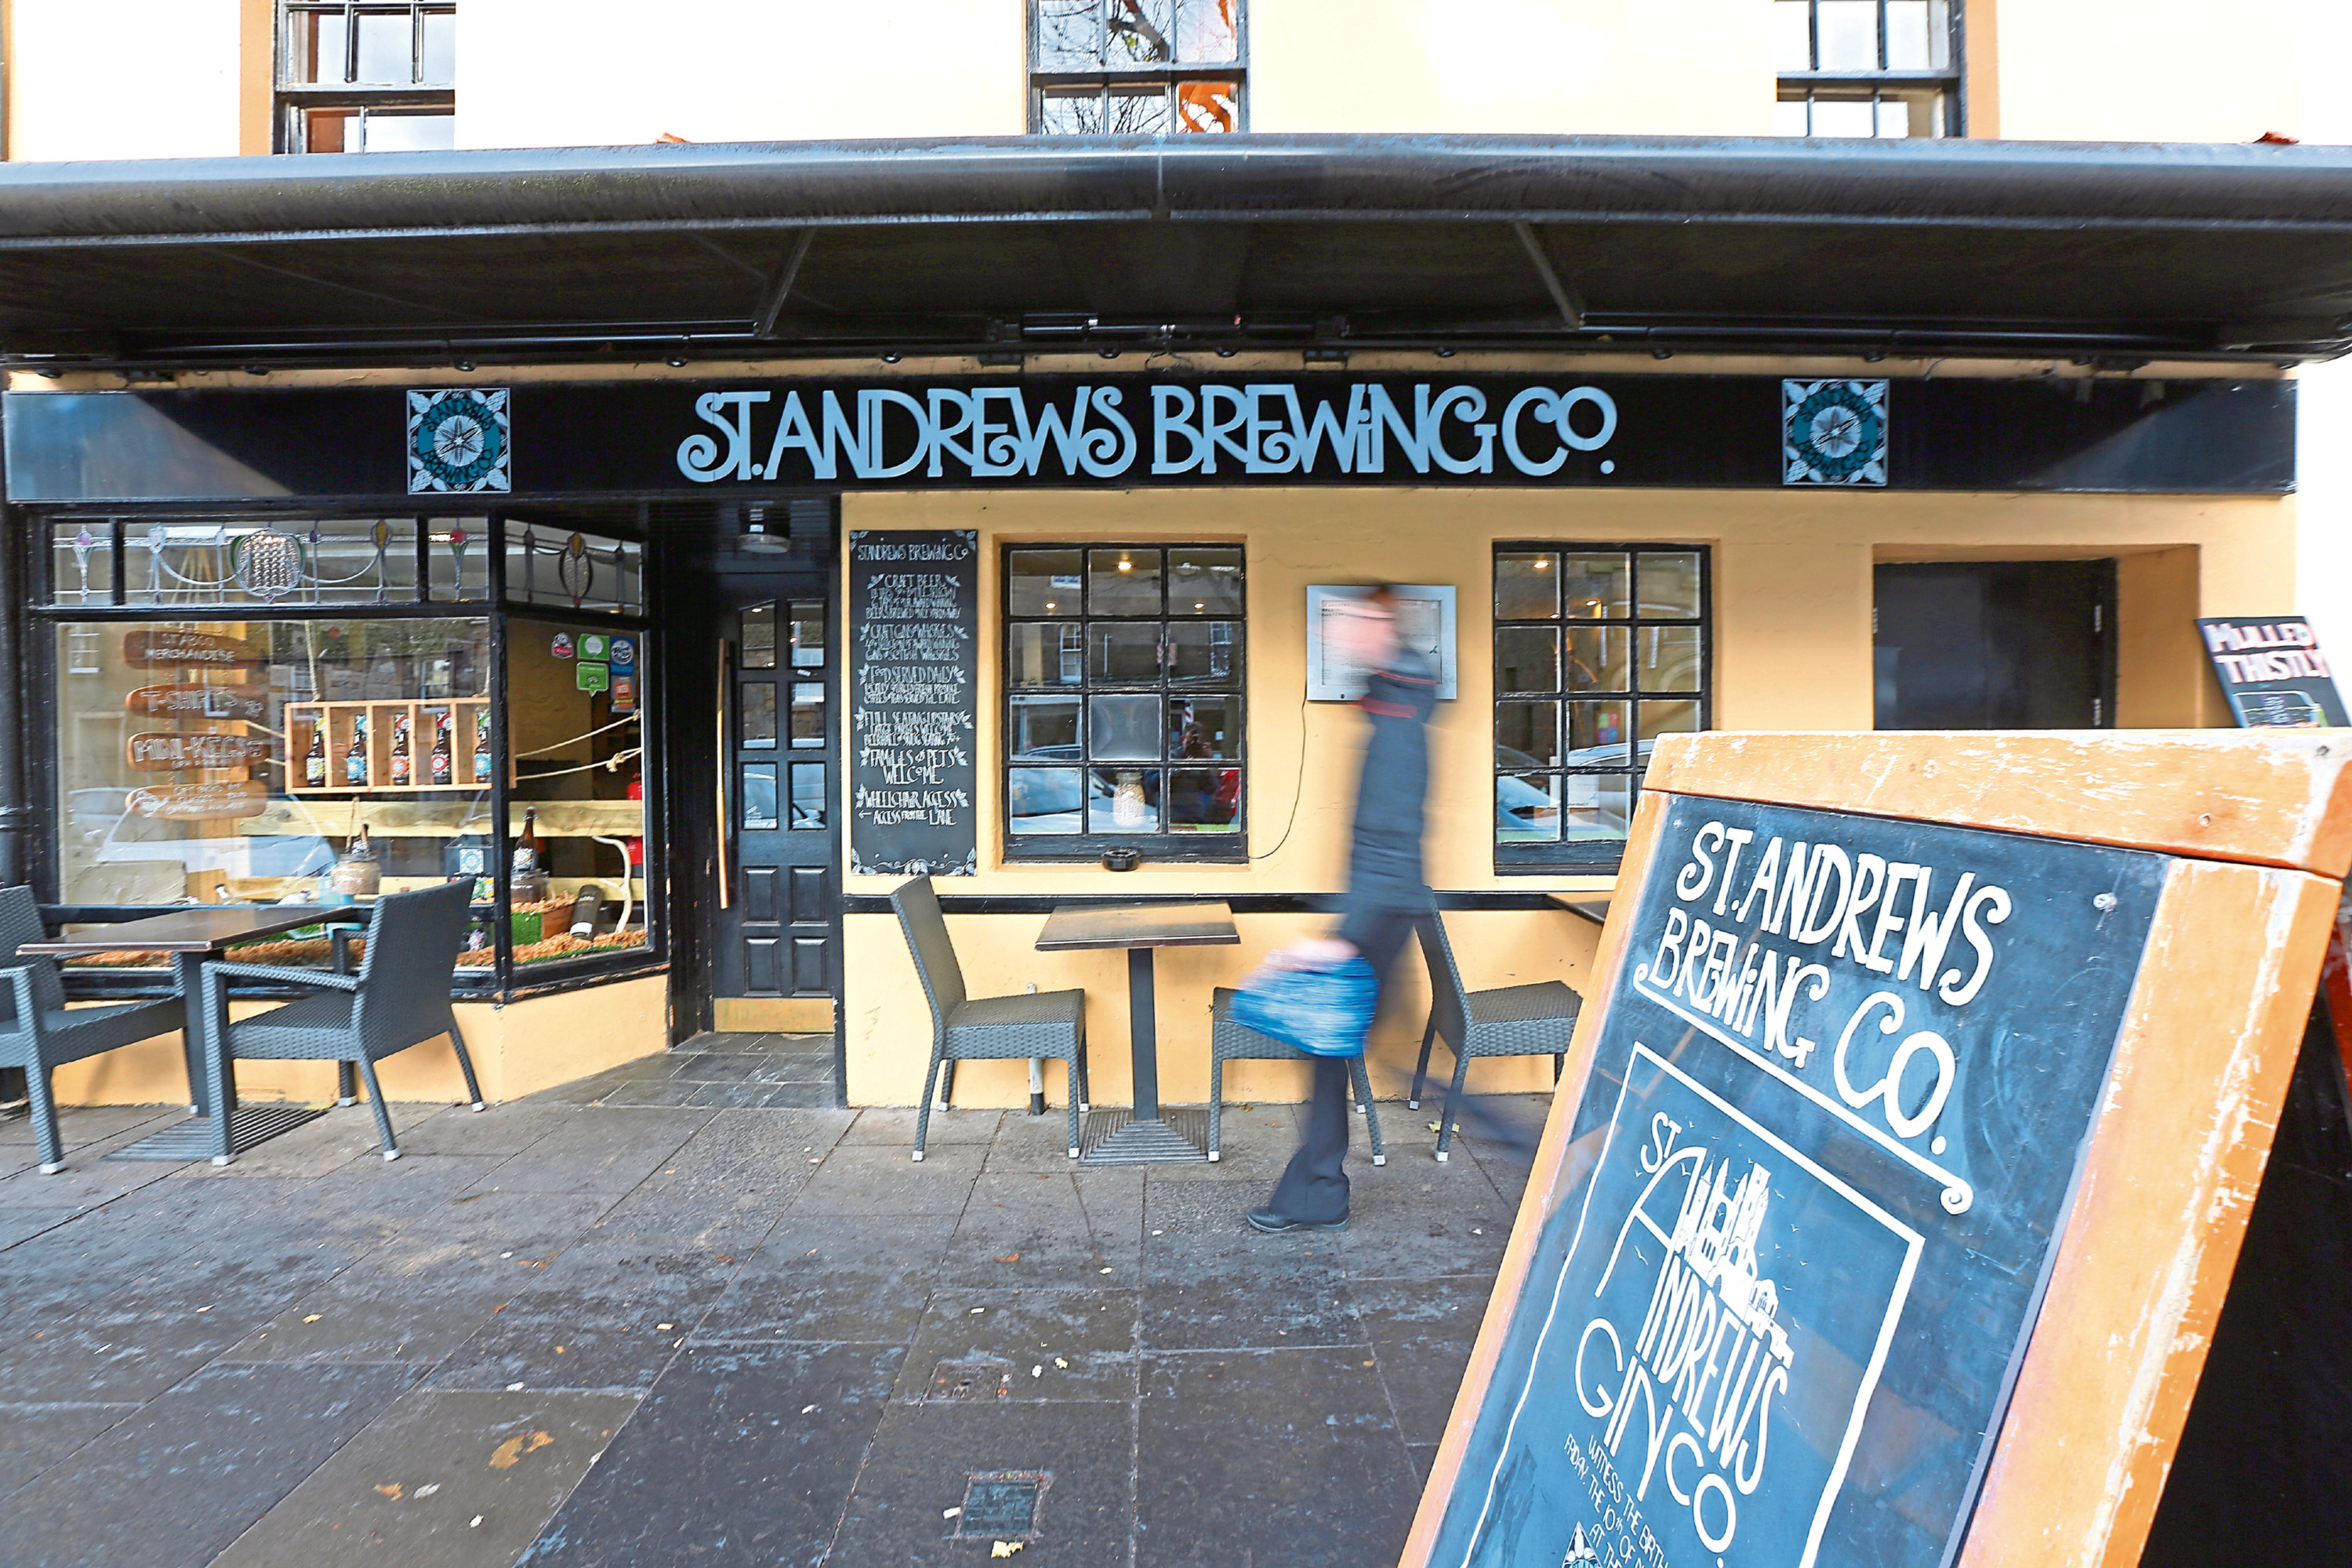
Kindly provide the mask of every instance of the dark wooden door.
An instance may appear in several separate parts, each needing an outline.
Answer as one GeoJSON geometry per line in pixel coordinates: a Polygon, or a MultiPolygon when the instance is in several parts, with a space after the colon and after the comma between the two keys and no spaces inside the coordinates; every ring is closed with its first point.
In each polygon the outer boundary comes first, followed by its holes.
{"type": "Polygon", "coordinates": [[[723,674],[721,710],[711,716],[722,767],[715,799],[724,852],[714,934],[715,999],[830,999],[836,994],[838,966],[838,790],[833,616],[823,580],[782,575],[757,586],[765,596],[738,605],[724,619],[719,655],[723,674]]]}
{"type": "Polygon", "coordinates": [[[839,690],[839,619],[835,593],[829,508],[820,506],[824,523],[795,528],[791,553],[747,550],[730,515],[677,527],[667,541],[662,595],[667,671],[673,929],[672,1036],[678,1040],[701,1029],[817,1031],[833,1029],[840,981],[839,690]]]}

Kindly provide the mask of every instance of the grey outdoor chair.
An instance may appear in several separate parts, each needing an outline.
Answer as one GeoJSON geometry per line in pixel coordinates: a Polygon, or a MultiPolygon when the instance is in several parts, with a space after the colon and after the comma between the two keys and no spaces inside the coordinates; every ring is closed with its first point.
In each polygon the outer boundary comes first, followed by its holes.
{"type": "Polygon", "coordinates": [[[179,994],[155,1000],[68,1009],[55,961],[40,956],[16,956],[17,946],[47,937],[31,889],[20,886],[0,889],[0,973],[8,984],[0,989],[0,1065],[25,1068],[31,1117],[36,1128],[42,1172],[55,1174],[66,1167],[49,1074],[52,1068],[184,1028],[185,1001],[179,994]]]}
{"type": "MultiPolygon", "coordinates": [[[[206,964],[203,972],[203,1005],[215,1024],[206,1068],[212,1105],[225,1104],[230,1058],[331,1060],[354,1068],[364,1080],[386,1162],[400,1154],[373,1064],[379,1059],[446,1034],[455,1047],[474,1111],[485,1109],[478,1083],[450,1002],[450,978],[468,925],[471,879],[383,897],[374,904],[357,974],[225,962],[206,964]],[[225,1024],[226,988],[232,979],[317,989],[326,994],[302,997],[247,1019],[225,1024]]],[[[215,1164],[230,1159],[228,1117],[215,1117],[215,1164]]]]}
{"type": "MultiPolygon", "coordinates": [[[[1223,1075],[1223,1064],[1230,1059],[1311,1059],[1289,1045],[1243,1026],[1231,1017],[1231,1008],[1237,993],[1234,988],[1219,987],[1213,991],[1210,1120],[1208,1158],[1213,1163],[1220,1160],[1223,1075]]],[[[1350,1078],[1358,1112],[1366,1116],[1374,1165],[1386,1164],[1383,1140],[1363,1058],[1360,1056],[1349,1061],[1350,1078]]]]}
{"type": "Polygon", "coordinates": [[[1470,993],[1465,990],[1440,914],[1433,911],[1417,923],[1432,990],[1432,1013],[1423,1038],[1409,1106],[1419,1109],[1433,1038],[1443,1038],[1455,1057],[1454,1069],[1441,1121],[1435,1159],[1447,1162],[1469,1059],[1481,1057],[1550,1055],[1557,1084],[1580,1007],[1580,998],[1562,982],[1553,981],[1470,993]]]}
{"type": "Polygon", "coordinates": [[[960,1060],[1055,1058],[1065,1061],[1068,1086],[1068,1155],[1075,1160],[1080,1154],[1081,1121],[1088,1093],[1084,1032],[1084,991],[1071,990],[971,999],[929,877],[925,876],[904,883],[890,895],[930,1007],[934,1024],[934,1044],[918,1116],[913,1160],[922,1161],[935,1090],[941,1104],[952,1099],[955,1065],[960,1060]]]}

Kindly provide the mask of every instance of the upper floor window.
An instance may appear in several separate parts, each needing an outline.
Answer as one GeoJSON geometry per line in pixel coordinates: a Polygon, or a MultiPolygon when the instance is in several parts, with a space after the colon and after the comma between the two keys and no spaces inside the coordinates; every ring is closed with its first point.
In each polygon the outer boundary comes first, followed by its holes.
{"type": "Polygon", "coordinates": [[[1959,90],[1960,0],[1773,0],[1779,95],[1775,130],[1780,135],[1875,138],[1938,137],[1961,134],[1959,90]]]}
{"type": "Polygon", "coordinates": [[[450,0],[281,0],[278,78],[281,150],[289,152],[330,153],[437,150],[454,147],[457,4],[450,0]]]}
{"type": "Polygon", "coordinates": [[[1031,0],[1031,130],[1047,134],[1140,134],[1238,132],[1245,128],[1244,100],[1245,64],[1243,0],[1031,0]]]}

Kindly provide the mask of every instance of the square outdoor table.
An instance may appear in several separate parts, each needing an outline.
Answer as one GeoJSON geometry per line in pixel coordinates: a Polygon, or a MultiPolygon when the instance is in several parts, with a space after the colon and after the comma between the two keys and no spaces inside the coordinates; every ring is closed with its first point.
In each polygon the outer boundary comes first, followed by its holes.
{"type": "MultiPolygon", "coordinates": [[[[116,1152],[109,1158],[191,1160],[209,1156],[214,1146],[204,1064],[212,1031],[226,1021],[205,1016],[202,1008],[201,965],[233,944],[260,940],[310,925],[363,921],[368,911],[350,905],[202,906],[20,945],[18,954],[68,958],[125,950],[170,954],[186,1010],[184,1046],[194,1116],[116,1152]]],[[[226,1105],[234,1151],[240,1152],[324,1113],[322,1109],[279,1105],[239,1107],[236,1100],[233,1058],[226,1065],[226,1105]]]]}
{"type": "Polygon", "coordinates": [[[1547,895],[1549,901],[1559,908],[1597,925],[1605,925],[1611,901],[1609,895],[1554,892],[1547,895]]]}
{"type": "Polygon", "coordinates": [[[1160,1102],[1157,1072],[1154,952],[1160,947],[1238,944],[1240,939],[1229,906],[1222,902],[1124,906],[1066,906],[1053,910],[1034,945],[1040,951],[1128,949],[1134,1108],[1129,1120],[1086,1152],[1082,1163],[1108,1164],[1206,1161],[1205,1150],[1164,1119],[1160,1102]]]}

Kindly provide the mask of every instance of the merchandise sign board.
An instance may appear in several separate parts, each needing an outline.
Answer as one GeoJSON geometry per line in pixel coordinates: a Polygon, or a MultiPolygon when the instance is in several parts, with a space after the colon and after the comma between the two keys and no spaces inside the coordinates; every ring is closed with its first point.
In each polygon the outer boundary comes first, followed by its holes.
{"type": "MultiPolygon", "coordinates": [[[[2132,842],[2129,804],[2096,816],[2100,756],[2113,752],[2123,801],[2148,759],[2084,736],[2041,748],[2082,801],[2039,827],[1937,776],[1983,772],[1966,738],[1724,736],[1662,742],[1576,1043],[1491,1310],[1404,1560],[1414,1568],[1549,1568],[1585,1563],[1671,1568],[1936,1568],[1955,1562],[2109,1560],[2030,1552],[2023,1542],[2099,1538],[2138,1547],[2198,1368],[2179,1365],[2182,1325],[2218,1310],[2229,1262],[2184,1295],[2164,1295],[2165,1246],[2234,1255],[2245,1208],[2163,1203],[2236,1159],[2235,1179],[2257,1182],[2348,850],[2335,842],[2326,876],[2189,857],[2157,832],[2132,842]],[[2103,1495],[2126,1472],[2148,1494],[2060,1531],[2070,1481],[2103,1495]],[[2116,1324],[2147,1335],[2158,1378],[2099,1384],[2132,1356],[2105,1342],[2116,1324]],[[2181,932],[2222,919],[2237,929],[2192,976],[2171,949],[2181,932]],[[2096,1426],[2103,1393],[2127,1403],[2165,1385],[2181,1408],[2096,1426]],[[2155,1234],[2137,1256],[2107,1209],[2117,1203],[2194,1236],[2155,1234]],[[2095,1331],[2106,1364],[2085,1368],[2042,1324],[2095,1331]],[[2202,1020],[2157,1063],[2141,1042],[2166,1024],[2202,1020]],[[2232,1094],[2228,1151],[2203,1135],[2232,1094]],[[2143,1171],[2142,1145],[2171,1168],[2143,1171]]],[[[2265,784],[2213,742],[2181,742],[2169,760],[2221,802],[2265,784]]],[[[2289,783],[2352,834],[2352,797],[2332,800],[2343,766],[2307,744],[2289,783]]],[[[2003,764],[2030,803],[2033,757],[2003,764]]]]}
{"type": "Polygon", "coordinates": [[[2200,618],[2198,624],[2221,686],[2242,727],[2340,728],[2352,724],[2332,674],[2332,668],[2307,620],[2300,616],[2200,618]]]}
{"type": "Polygon", "coordinates": [[[849,534],[848,592],[851,627],[849,801],[851,872],[863,875],[973,875],[977,868],[975,738],[980,548],[974,531],[854,531],[849,534]]]}

